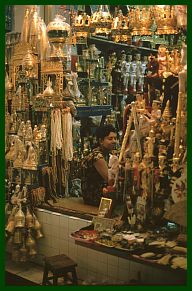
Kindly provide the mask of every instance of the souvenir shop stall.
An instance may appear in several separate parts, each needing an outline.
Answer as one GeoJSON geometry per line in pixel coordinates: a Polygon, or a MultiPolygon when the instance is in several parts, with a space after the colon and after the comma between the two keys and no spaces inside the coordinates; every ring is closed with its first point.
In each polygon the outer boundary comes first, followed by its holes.
{"type": "Polygon", "coordinates": [[[78,279],[88,285],[165,284],[185,285],[187,281],[187,86],[187,5],[181,5],[60,5],[6,6],[5,65],[5,161],[6,165],[5,184],[6,203],[5,208],[5,222],[6,248],[13,261],[23,265],[30,260],[42,265],[45,256],[64,254],[76,261],[78,279]],[[87,203],[81,187],[82,175],[82,161],[94,149],[96,142],[96,131],[99,125],[112,124],[117,132],[117,144],[109,160],[109,172],[114,178],[114,186],[103,185],[103,194],[98,204],[87,203]],[[21,23],[20,30],[16,31],[17,22],[21,23]]]}

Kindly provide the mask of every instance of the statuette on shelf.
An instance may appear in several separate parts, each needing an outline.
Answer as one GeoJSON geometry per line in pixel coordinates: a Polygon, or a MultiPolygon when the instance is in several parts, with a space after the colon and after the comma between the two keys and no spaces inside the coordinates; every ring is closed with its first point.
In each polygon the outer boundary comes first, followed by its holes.
{"type": "Polygon", "coordinates": [[[27,155],[27,159],[24,161],[23,166],[24,169],[35,170],[37,169],[37,155],[36,151],[31,142],[29,142],[29,146],[27,155]]]}

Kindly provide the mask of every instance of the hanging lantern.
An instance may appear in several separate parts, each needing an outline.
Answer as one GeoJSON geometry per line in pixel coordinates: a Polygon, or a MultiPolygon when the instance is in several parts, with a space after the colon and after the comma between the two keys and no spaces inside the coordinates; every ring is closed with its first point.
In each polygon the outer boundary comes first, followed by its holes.
{"type": "Polygon", "coordinates": [[[96,30],[95,31],[93,34],[94,35],[104,35],[104,36],[108,35],[111,31],[112,17],[109,11],[108,6],[109,5],[99,5],[98,9],[91,17],[91,28],[96,30]]]}
{"type": "Polygon", "coordinates": [[[69,38],[71,33],[71,29],[69,24],[65,22],[66,19],[62,16],[57,14],[53,21],[50,22],[47,27],[48,38],[50,43],[51,43],[51,50],[50,57],[65,57],[63,49],[65,44],[69,42],[69,38]]]}
{"type": "Polygon", "coordinates": [[[178,33],[177,28],[177,21],[175,13],[174,6],[169,5],[165,5],[159,6],[160,5],[155,5],[153,9],[154,13],[155,23],[156,21],[157,29],[156,34],[159,35],[163,35],[176,34],[178,33]]]}

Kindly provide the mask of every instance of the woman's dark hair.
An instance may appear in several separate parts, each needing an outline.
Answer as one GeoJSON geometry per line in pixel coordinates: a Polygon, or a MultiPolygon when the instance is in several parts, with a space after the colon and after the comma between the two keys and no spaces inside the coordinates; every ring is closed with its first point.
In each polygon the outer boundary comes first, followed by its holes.
{"type": "Polygon", "coordinates": [[[107,125],[103,125],[97,128],[96,133],[96,137],[99,142],[99,139],[103,139],[111,133],[109,132],[115,132],[116,134],[116,130],[115,127],[111,124],[105,124],[107,125]]]}

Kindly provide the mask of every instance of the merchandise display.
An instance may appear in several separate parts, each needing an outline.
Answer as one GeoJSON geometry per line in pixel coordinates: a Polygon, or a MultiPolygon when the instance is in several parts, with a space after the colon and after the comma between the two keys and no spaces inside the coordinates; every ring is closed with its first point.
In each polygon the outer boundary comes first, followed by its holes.
{"type": "Polygon", "coordinates": [[[131,260],[156,266],[160,265],[183,271],[187,271],[187,239],[180,239],[187,233],[187,208],[183,205],[187,203],[187,5],[95,5],[49,5],[44,7],[45,11],[54,7],[52,19],[42,14],[41,5],[23,6],[24,14],[20,32],[11,30],[14,10],[12,6],[6,6],[5,88],[5,150],[6,172],[6,223],[5,230],[8,250],[12,255],[12,260],[16,262],[25,262],[38,254],[36,244],[38,239],[43,237],[43,224],[38,219],[35,213],[37,208],[48,209],[54,212],[61,208],[69,210],[68,201],[79,201],[71,211],[82,215],[81,206],[85,204],[99,208],[91,223],[87,227],[71,232],[70,238],[75,240],[76,244],[95,249],[102,248],[102,252],[127,255],[131,260]],[[98,130],[104,125],[112,125],[112,130],[98,137],[98,130]],[[96,180],[90,186],[88,177],[92,172],[96,180]],[[116,145],[110,148],[110,133],[113,132],[113,141],[116,145]],[[94,155],[99,145],[99,152],[94,155]],[[61,205],[56,209],[54,204],[61,205]],[[177,207],[180,211],[178,218],[177,207]],[[105,172],[107,166],[107,179],[105,172]]]}

